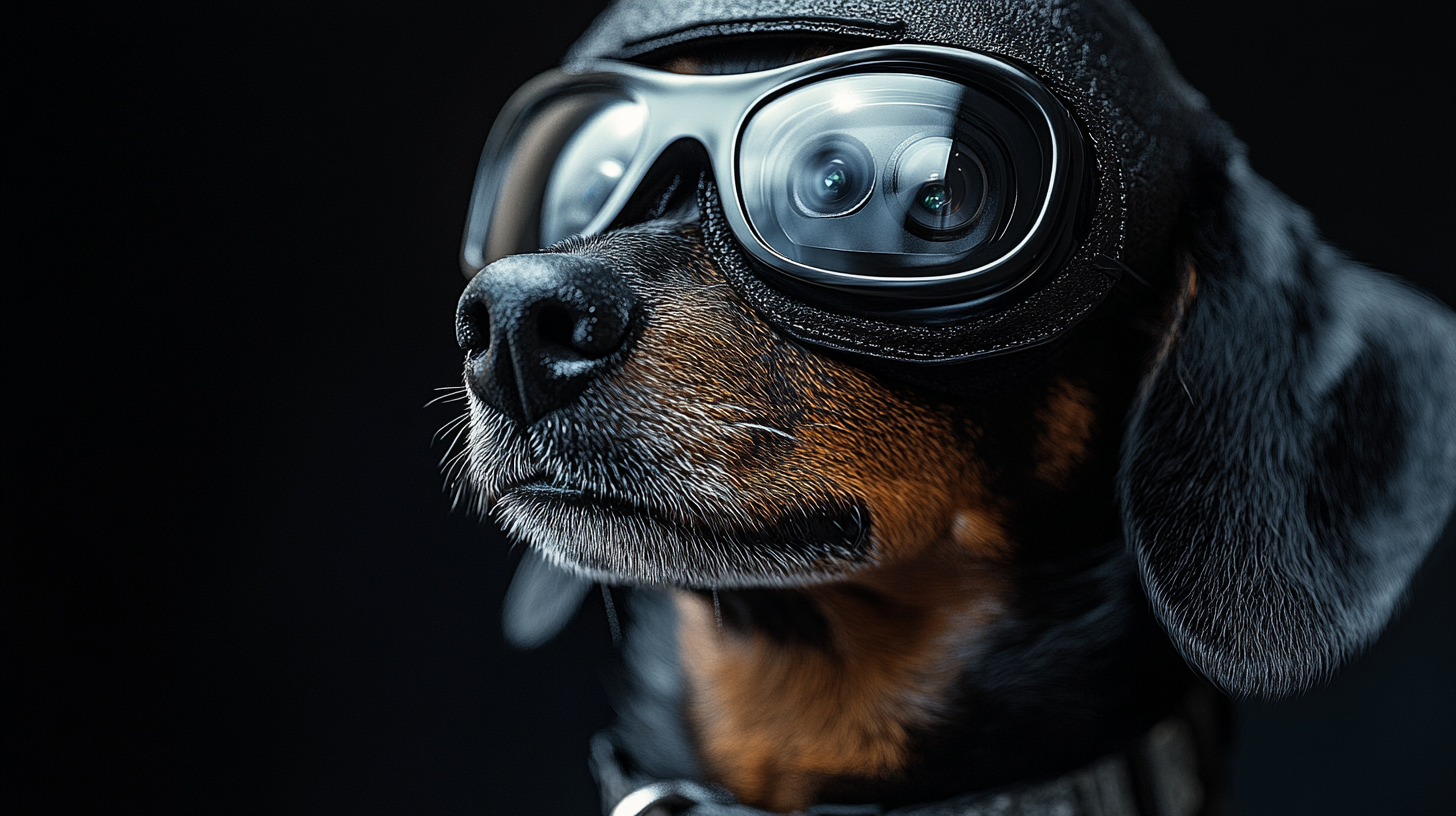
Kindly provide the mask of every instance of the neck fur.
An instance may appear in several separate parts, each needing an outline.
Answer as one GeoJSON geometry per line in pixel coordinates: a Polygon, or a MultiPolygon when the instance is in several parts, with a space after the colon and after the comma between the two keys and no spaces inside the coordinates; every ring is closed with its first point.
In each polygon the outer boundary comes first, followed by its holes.
{"type": "Polygon", "coordinates": [[[826,782],[838,777],[879,778],[898,776],[911,760],[911,737],[945,718],[947,698],[963,666],[977,649],[977,634],[999,615],[1007,584],[1002,567],[995,562],[935,547],[915,561],[878,569],[847,582],[795,590],[720,592],[717,610],[712,593],[675,592],[678,645],[686,687],[686,710],[705,772],[745,803],[788,812],[811,805],[826,782]]]}

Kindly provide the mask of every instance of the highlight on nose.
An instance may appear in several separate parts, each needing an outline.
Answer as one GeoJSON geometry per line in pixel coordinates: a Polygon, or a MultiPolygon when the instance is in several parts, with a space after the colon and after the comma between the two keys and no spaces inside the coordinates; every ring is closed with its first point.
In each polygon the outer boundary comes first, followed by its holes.
{"type": "Polygon", "coordinates": [[[480,399],[518,422],[528,424],[574,401],[589,384],[619,360],[627,339],[636,301],[633,294],[607,262],[578,255],[544,253],[506,257],[488,266],[473,278],[458,303],[456,322],[457,341],[467,355],[467,384],[480,399]]]}

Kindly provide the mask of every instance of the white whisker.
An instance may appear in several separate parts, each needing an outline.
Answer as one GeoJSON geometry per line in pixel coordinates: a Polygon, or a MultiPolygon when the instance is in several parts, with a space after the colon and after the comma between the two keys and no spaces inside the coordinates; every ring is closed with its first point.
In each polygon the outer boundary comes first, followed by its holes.
{"type": "Polygon", "coordinates": [[[769,426],[756,423],[746,422],[734,422],[726,424],[726,427],[735,428],[743,428],[759,430],[782,437],[792,442],[797,442],[797,439],[791,434],[780,429],[769,426]]]}
{"type": "Polygon", "coordinates": [[[469,414],[463,414],[448,422],[439,429],[431,439],[432,446],[439,441],[441,437],[453,431],[457,431],[458,438],[458,429],[469,420],[469,414]]]}
{"type": "Polygon", "coordinates": [[[466,400],[466,388],[462,386],[454,386],[450,387],[443,387],[435,389],[436,391],[445,392],[425,403],[423,407],[430,407],[438,403],[447,402],[457,402],[466,400]]]}

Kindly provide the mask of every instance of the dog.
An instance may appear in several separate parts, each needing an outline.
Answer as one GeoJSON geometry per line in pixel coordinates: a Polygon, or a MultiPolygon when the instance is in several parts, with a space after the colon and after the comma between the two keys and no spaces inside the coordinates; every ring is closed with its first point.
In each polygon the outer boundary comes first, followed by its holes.
{"type": "MultiPolygon", "coordinates": [[[[1306,213],[1249,170],[1242,147],[1181,78],[1138,15],[1120,2],[977,4],[800,0],[760,4],[628,0],[608,9],[566,59],[578,75],[605,57],[639,66],[611,70],[685,95],[801,65],[833,80],[860,64],[993,58],[998,76],[1031,76],[1065,111],[1067,142],[1061,229],[1022,277],[965,308],[883,310],[878,298],[783,273],[795,265],[747,239],[752,177],[738,164],[733,185],[713,139],[685,137],[640,160],[591,229],[556,239],[546,171],[573,156],[568,138],[602,122],[548,107],[564,77],[528,91],[502,118],[528,122],[488,144],[465,241],[468,284],[456,312],[469,406],[456,484],[529,551],[506,602],[506,631],[523,646],[550,638],[592,583],[633,587],[618,724],[592,744],[605,812],[618,816],[672,807],[702,814],[797,812],[1180,814],[1217,811],[1226,726],[1221,694],[1281,697],[1322,680],[1376,637],[1452,509],[1456,455],[1456,317],[1420,293],[1348,260],[1321,240],[1306,213]]],[[[1035,175],[986,150],[978,183],[1035,175]]]]}

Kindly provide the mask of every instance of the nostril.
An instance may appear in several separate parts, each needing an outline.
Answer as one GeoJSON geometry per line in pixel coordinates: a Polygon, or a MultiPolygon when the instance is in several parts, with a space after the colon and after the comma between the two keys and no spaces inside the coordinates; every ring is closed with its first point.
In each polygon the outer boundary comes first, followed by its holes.
{"type": "Polygon", "coordinates": [[[536,317],[538,341],[543,349],[550,348],[555,353],[594,359],[605,357],[619,347],[622,339],[625,319],[612,310],[592,305],[581,307],[558,299],[540,305],[536,317]]]}
{"type": "Polygon", "coordinates": [[[491,324],[488,305],[478,300],[465,305],[457,312],[456,331],[458,346],[469,355],[474,356],[489,348],[490,340],[491,324]]]}
{"type": "Polygon", "coordinates": [[[610,309],[593,306],[577,321],[573,335],[573,347],[587,357],[596,358],[605,356],[616,350],[621,344],[625,330],[626,317],[610,309]]]}
{"type": "Polygon", "coordinates": [[[577,350],[575,340],[577,317],[566,305],[558,301],[550,301],[541,305],[537,315],[537,330],[539,342],[542,348],[551,348],[559,352],[563,350],[577,350]]]}

